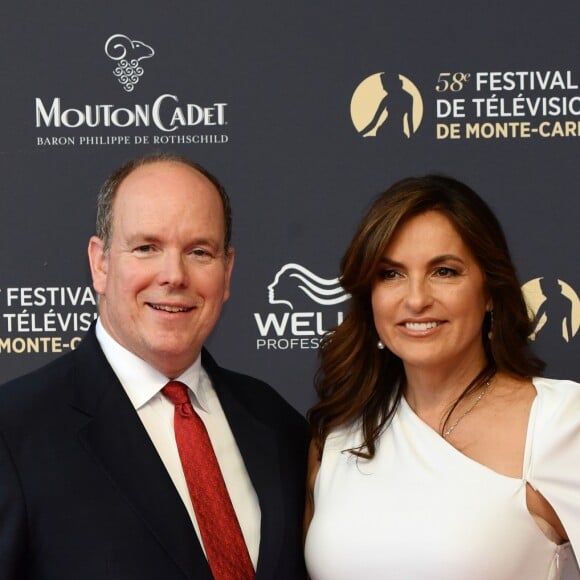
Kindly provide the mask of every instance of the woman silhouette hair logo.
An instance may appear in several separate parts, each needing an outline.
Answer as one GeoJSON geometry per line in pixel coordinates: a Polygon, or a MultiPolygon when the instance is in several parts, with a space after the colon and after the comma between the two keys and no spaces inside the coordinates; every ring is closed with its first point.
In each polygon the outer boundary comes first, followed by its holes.
{"type": "Polygon", "coordinates": [[[286,282],[291,281],[291,288],[298,288],[306,295],[316,303],[326,306],[338,304],[349,299],[349,295],[343,289],[338,278],[330,279],[325,279],[318,276],[306,268],[296,263],[288,263],[281,268],[277,273],[273,281],[268,287],[269,304],[286,304],[292,309],[294,308],[291,301],[280,297],[287,286],[286,282]]]}

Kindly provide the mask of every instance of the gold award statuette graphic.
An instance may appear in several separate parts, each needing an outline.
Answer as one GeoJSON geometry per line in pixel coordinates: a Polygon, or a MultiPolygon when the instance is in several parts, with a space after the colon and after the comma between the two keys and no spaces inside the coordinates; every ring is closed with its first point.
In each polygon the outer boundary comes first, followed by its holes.
{"type": "Polygon", "coordinates": [[[418,130],[423,117],[423,102],[420,92],[410,79],[400,74],[381,72],[365,78],[356,88],[351,98],[350,113],[353,124],[359,134],[364,137],[376,137],[378,133],[391,133],[399,135],[403,134],[408,138],[418,130]]]}
{"type": "Polygon", "coordinates": [[[580,328],[580,300],[574,289],[563,280],[538,277],[525,283],[522,288],[531,318],[535,323],[534,331],[530,337],[531,340],[536,340],[539,335],[551,335],[561,339],[568,343],[575,337],[580,328]]]}

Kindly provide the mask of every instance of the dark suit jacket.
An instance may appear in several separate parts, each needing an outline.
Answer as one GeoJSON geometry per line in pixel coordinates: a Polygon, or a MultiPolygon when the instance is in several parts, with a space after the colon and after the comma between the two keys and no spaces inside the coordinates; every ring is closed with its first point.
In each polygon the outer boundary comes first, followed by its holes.
{"type": "MultiPolygon", "coordinates": [[[[104,356],[92,329],[76,351],[66,354],[44,368],[0,387],[0,580],[160,580],[209,579],[213,578],[190,520],[173,483],[128,398],[104,356]]],[[[201,362],[211,378],[233,432],[259,499],[261,511],[261,536],[256,579],[292,579],[305,577],[301,537],[308,433],[305,420],[264,382],[220,368],[205,351],[201,362]]]]}

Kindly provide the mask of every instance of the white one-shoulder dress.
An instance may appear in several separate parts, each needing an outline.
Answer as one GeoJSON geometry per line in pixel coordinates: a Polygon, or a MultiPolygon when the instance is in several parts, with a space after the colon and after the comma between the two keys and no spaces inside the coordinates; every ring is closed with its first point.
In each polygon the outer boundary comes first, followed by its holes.
{"type": "Polygon", "coordinates": [[[497,473],[462,454],[420,419],[403,399],[390,423],[381,435],[375,457],[369,461],[355,457],[346,450],[359,446],[362,441],[358,425],[338,429],[327,438],[314,490],[315,514],[307,534],[305,554],[311,580],[578,580],[580,575],[574,551],[580,556],[580,383],[537,378],[533,382],[537,392],[530,414],[522,478],[512,478],[497,473]],[[557,545],[541,531],[526,507],[526,482],[548,499],[560,518],[570,538],[569,544],[557,545]]]}

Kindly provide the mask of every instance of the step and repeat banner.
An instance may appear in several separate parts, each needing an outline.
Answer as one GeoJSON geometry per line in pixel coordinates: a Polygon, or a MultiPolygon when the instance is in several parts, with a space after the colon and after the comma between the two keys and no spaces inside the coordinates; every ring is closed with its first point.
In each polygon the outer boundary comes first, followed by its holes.
{"type": "Polygon", "coordinates": [[[320,337],[343,318],[349,302],[338,281],[339,260],[370,200],[396,180],[413,174],[444,173],[466,182],[488,201],[503,223],[536,327],[532,338],[535,350],[548,362],[547,375],[580,381],[580,40],[577,32],[580,4],[577,0],[492,2],[334,1],[330,2],[132,1],[111,4],[71,0],[57,3],[6,4],[1,10],[2,74],[0,152],[0,382],[25,373],[74,348],[95,317],[96,304],[86,259],[87,240],[93,234],[96,191],[111,170],[131,158],[156,150],[174,151],[201,163],[220,178],[232,197],[236,259],[232,295],[208,346],[222,365],[266,379],[302,412],[314,401],[313,380],[320,337]]]}

